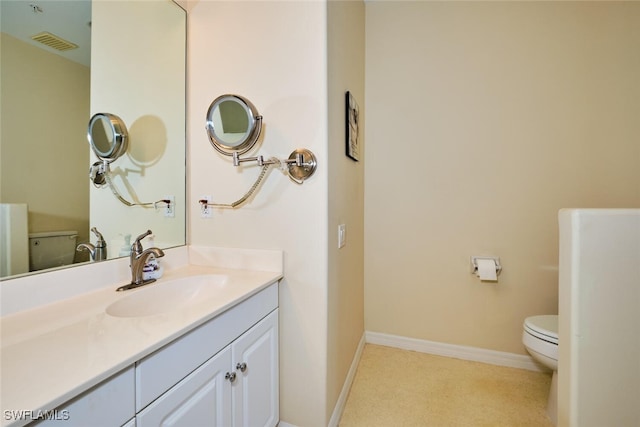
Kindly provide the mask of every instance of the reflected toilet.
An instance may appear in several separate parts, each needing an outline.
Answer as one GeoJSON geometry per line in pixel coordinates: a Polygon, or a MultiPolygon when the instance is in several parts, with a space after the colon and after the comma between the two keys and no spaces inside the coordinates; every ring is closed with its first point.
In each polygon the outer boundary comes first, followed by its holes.
{"type": "Polygon", "coordinates": [[[35,271],[72,264],[74,260],[77,236],[77,231],[53,231],[49,232],[29,233],[29,271],[35,271]]]}

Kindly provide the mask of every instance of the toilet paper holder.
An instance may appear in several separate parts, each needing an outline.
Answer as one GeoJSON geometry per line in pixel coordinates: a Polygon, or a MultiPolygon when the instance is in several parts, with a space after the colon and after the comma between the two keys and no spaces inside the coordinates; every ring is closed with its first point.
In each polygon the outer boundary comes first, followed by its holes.
{"type": "Polygon", "coordinates": [[[492,256],[470,256],[471,269],[471,273],[478,275],[478,260],[494,260],[496,267],[496,275],[499,275],[501,273],[502,267],[500,263],[500,258],[492,256]]]}

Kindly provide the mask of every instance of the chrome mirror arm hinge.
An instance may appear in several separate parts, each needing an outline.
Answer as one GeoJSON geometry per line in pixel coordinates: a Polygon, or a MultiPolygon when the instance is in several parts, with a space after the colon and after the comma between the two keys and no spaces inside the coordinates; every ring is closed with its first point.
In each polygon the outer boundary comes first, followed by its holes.
{"type": "Polygon", "coordinates": [[[258,166],[271,165],[278,164],[289,167],[294,166],[299,167],[314,168],[316,164],[315,156],[313,156],[312,152],[306,149],[297,149],[291,154],[289,158],[285,159],[271,158],[266,161],[262,155],[244,158],[240,158],[239,153],[233,153],[232,157],[234,166],[240,166],[241,163],[255,161],[258,166]],[[310,158],[305,161],[305,153],[310,158]]]}
{"type": "Polygon", "coordinates": [[[260,166],[279,163],[277,162],[279,161],[270,159],[266,161],[262,155],[251,157],[244,158],[240,158],[239,154],[236,151],[232,156],[234,166],[238,166],[242,163],[247,162],[252,162],[254,161],[260,166]]]}

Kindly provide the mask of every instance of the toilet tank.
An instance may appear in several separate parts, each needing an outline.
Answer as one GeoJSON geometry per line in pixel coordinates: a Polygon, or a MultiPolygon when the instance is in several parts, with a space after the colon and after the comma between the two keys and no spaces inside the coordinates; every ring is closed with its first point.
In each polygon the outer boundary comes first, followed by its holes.
{"type": "Polygon", "coordinates": [[[77,231],[52,231],[48,232],[29,233],[29,267],[30,271],[35,271],[44,269],[72,264],[74,259],[76,246],[77,231]]]}

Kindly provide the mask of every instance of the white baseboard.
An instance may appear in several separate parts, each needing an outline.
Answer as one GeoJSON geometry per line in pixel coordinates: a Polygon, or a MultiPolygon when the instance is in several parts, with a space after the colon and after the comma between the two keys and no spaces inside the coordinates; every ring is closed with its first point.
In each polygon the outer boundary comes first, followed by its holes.
{"type": "Polygon", "coordinates": [[[360,361],[366,340],[365,339],[365,332],[362,336],[357,348],[349,370],[345,379],[342,389],[335,406],[330,421],[329,419],[328,427],[337,427],[343,412],[349,392],[355,376],[358,365],[360,361]]]}
{"type": "Polygon", "coordinates": [[[529,356],[472,347],[422,340],[375,332],[365,331],[365,338],[367,343],[375,344],[442,356],[486,363],[496,365],[524,369],[539,372],[549,372],[545,368],[539,365],[529,356]]]}

